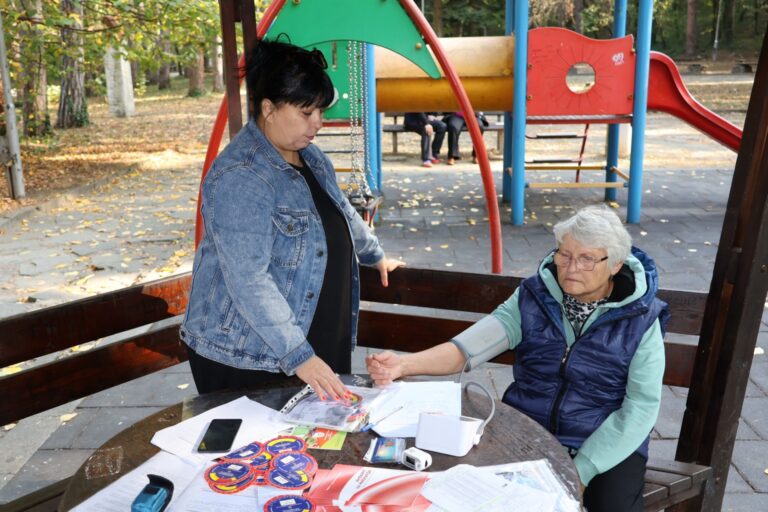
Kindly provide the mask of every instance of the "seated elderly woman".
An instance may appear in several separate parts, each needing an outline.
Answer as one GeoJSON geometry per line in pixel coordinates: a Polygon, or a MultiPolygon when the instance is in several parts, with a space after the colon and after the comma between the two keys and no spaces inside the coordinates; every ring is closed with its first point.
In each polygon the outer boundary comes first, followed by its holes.
{"type": "Polygon", "coordinates": [[[642,511],[642,494],[650,432],[658,415],[665,361],[663,334],[669,314],[667,304],[656,298],[657,274],[653,260],[631,244],[631,238],[616,214],[604,207],[587,207],[553,228],[558,247],[541,261],[537,274],[524,280],[514,294],[492,313],[450,341],[421,352],[402,355],[384,351],[367,357],[367,368],[376,384],[385,384],[400,377],[423,374],[442,375],[477,366],[507,350],[515,350],[514,381],[505,391],[503,401],[523,412],[552,432],[571,453],[584,489],[584,504],[589,511],[642,511]]]}

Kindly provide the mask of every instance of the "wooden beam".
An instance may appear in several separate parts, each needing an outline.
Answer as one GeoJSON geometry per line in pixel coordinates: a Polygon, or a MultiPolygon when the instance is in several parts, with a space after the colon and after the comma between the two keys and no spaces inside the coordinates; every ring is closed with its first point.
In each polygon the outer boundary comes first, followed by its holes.
{"type": "Polygon", "coordinates": [[[3,391],[3,406],[0,410],[0,425],[4,425],[111,387],[179,363],[187,359],[186,350],[179,339],[178,332],[181,316],[171,320],[138,335],[27,370],[0,378],[0,387],[3,391]]]}
{"type": "Polygon", "coordinates": [[[186,273],[145,284],[122,289],[71,302],[10,317],[0,320],[0,368],[49,354],[101,338],[182,314],[186,309],[190,284],[190,274],[186,273]]]}
{"type": "Polygon", "coordinates": [[[707,486],[703,498],[682,506],[678,510],[717,511],[721,507],[740,414],[748,381],[750,368],[768,289],[768,31],[764,38],[727,206],[694,369],[697,384],[690,388],[675,459],[712,466],[714,474],[713,484],[707,486]]]}
{"type": "MultiPolygon", "coordinates": [[[[361,267],[361,288],[362,300],[376,302],[481,313],[490,313],[500,304],[509,298],[522,281],[521,277],[402,267],[389,275],[389,285],[386,289],[380,285],[380,278],[377,270],[369,267],[361,267]]],[[[699,336],[707,294],[703,293],[663,289],[658,291],[657,296],[669,304],[672,313],[667,331],[681,334],[699,336]]]]}
{"type": "Polygon", "coordinates": [[[234,137],[242,127],[243,123],[240,93],[237,41],[236,36],[236,24],[240,11],[239,6],[241,0],[219,0],[222,35],[222,42],[226,93],[228,113],[230,138],[234,137]]]}

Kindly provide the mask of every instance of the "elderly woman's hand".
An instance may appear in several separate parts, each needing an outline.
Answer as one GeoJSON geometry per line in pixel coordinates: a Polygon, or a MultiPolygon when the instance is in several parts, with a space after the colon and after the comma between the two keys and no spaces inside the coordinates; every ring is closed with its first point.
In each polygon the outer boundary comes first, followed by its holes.
{"type": "Polygon", "coordinates": [[[367,370],[376,385],[386,385],[403,375],[402,360],[398,355],[390,351],[370,355],[366,357],[366,364],[367,370]]]}
{"type": "Polygon", "coordinates": [[[374,265],[376,269],[380,272],[381,280],[383,286],[388,288],[388,273],[400,267],[405,266],[405,261],[390,259],[385,257],[380,260],[374,265]]]}

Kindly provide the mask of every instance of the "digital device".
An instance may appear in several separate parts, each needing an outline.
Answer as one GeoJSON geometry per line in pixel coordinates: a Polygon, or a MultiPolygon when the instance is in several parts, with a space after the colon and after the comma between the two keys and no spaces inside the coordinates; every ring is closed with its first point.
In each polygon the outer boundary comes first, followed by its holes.
{"type": "Polygon", "coordinates": [[[466,455],[473,446],[478,443],[482,434],[483,420],[464,416],[455,416],[420,412],[415,444],[418,448],[459,457],[466,455]]]}
{"type": "Polygon", "coordinates": [[[210,423],[197,448],[197,452],[222,452],[230,450],[242,421],[241,419],[213,419],[210,423]]]}
{"type": "Polygon", "coordinates": [[[460,457],[466,455],[472,447],[480,442],[485,427],[494,415],[495,411],[495,401],[489,391],[483,386],[476,382],[468,382],[465,388],[477,387],[484,393],[491,403],[491,412],[485,420],[464,416],[455,416],[436,413],[420,412],[415,443],[418,448],[460,457]]]}
{"type": "Polygon", "coordinates": [[[170,502],[173,494],[174,484],[169,480],[159,475],[148,474],[149,483],[145,486],[133,502],[131,506],[131,512],[162,512],[170,502]]]}
{"type": "Polygon", "coordinates": [[[411,447],[403,451],[401,463],[406,466],[416,471],[421,471],[427,468],[431,465],[432,461],[431,455],[415,447],[411,447]]]}

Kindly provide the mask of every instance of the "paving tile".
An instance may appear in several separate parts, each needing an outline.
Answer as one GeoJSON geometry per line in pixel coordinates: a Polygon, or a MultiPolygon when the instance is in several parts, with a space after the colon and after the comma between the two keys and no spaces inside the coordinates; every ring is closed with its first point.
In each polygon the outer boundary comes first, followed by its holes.
{"type": "Polygon", "coordinates": [[[764,471],[768,466],[768,442],[762,441],[736,441],[732,458],[732,462],[746,481],[755,491],[763,493],[768,493],[768,477],[764,471]]]}
{"type": "Polygon", "coordinates": [[[92,450],[42,450],[35,452],[23,468],[14,475],[0,491],[0,504],[7,503],[25,495],[69,477],[83,464],[91,454],[92,450]]]}
{"type": "Polygon", "coordinates": [[[764,493],[727,493],[724,498],[722,509],[723,512],[753,512],[768,510],[768,494],[764,493]]]}
{"type": "MultiPolygon", "coordinates": [[[[728,474],[725,492],[728,493],[754,493],[754,490],[739,473],[737,468],[731,463],[728,474]]],[[[765,498],[768,498],[767,494],[765,498]]]]}
{"type": "Polygon", "coordinates": [[[666,439],[675,439],[679,436],[680,428],[685,407],[685,399],[677,396],[673,393],[665,386],[663,391],[659,414],[654,428],[660,437],[666,439]]]}
{"type": "Polygon", "coordinates": [[[166,407],[177,403],[190,396],[194,396],[196,392],[191,375],[171,372],[162,371],[139,378],[127,383],[106,390],[86,398],[82,402],[81,407],[100,407],[115,406],[132,407],[149,406],[166,407]],[[178,386],[188,384],[186,388],[180,390],[178,386]]]}
{"type": "Polygon", "coordinates": [[[768,441],[768,398],[746,398],[743,405],[741,416],[748,424],[763,440],[768,441]]]}

